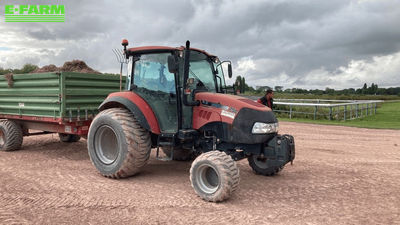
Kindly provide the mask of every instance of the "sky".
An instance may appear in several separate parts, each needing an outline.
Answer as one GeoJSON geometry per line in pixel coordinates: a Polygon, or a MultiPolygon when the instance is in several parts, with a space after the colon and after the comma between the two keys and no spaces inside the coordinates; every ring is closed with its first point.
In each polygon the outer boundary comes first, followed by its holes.
{"type": "MultiPolygon", "coordinates": [[[[202,49],[219,56],[220,60],[232,60],[234,77],[239,75],[245,77],[248,84],[252,86],[282,86],[286,88],[324,89],[328,87],[337,89],[352,88],[360,88],[365,83],[374,83],[382,87],[400,87],[400,0],[334,0],[330,1],[312,0],[289,1],[285,0],[198,0],[166,1],[162,0],[130,1],[126,0],[112,1],[95,0],[91,1],[63,0],[42,1],[38,0],[1,0],[0,5],[0,68],[18,68],[27,63],[35,64],[41,66],[51,64],[61,66],[63,62],[78,59],[84,60],[90,67],[103,72],[119,73],[119,65],[111,49],[122,48],[121,41],[124,37],[129,40],[130,47],[148,45],[182,46],[186,40],[191,40],[191,46],[202,49]],[[65,4],[65,23],[5,23],[4,18],[4,7],[8,4],[65,4]]],[[[226,82],[233,83],[234,78],[226,82]]]]}

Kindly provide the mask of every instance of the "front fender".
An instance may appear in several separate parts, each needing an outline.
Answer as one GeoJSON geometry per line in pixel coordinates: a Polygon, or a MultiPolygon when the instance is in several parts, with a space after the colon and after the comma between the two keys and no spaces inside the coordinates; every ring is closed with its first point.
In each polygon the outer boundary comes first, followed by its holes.
{"type": "Polygon", "coordinates": [[[148,103],[142,98],[138,95],[132,92],[117,92],[109,95],[105,101],[99,106],[99,110],[101,111],[106,109],[115,107],[121,105],[131,111],[142,127],[151,132],[156,134],[160,134],[160,128],[157,120],[154,113],[148,103]]]}

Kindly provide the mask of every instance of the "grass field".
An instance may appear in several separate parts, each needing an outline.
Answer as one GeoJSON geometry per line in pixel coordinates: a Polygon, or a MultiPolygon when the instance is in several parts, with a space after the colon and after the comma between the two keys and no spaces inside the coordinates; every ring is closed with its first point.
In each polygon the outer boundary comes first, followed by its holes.
{"type": "Polygon", "coordinates": [[[346,121],[315,120],[309,119],[297,118],[287,119],[285,115],[279,116],[278,114],[278,119],[281,121],[286,121],[299,122],[319,124],[334,125],[350,126],[355,127],[369,128],[388,129],[396,129],[400,130],[400,101],[395,102],[387,102],[383,103],[381,107],[378,109],[376,114],[362,118],[346,121]]]}

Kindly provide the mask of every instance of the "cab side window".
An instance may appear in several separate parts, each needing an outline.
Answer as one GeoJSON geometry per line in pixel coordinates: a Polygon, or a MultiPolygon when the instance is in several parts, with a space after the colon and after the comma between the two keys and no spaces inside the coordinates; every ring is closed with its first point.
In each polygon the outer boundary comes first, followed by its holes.
{"type": "Polygon", "coordinates": [[[142,55],[139,60],[135,62],[134,71],[134,83],[137,87],[142,88],[153,91],[159,91],[167,93],[175,93],[175,82],[174,75],[168,71],[167,58],[170,53],[163,53],[159,54],[152,54],[142,55]]]}

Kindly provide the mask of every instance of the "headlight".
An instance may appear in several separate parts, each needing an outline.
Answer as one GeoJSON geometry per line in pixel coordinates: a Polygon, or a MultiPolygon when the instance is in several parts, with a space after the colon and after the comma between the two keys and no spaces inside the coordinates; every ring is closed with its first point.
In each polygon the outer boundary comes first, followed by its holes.
{"type": "Polygon", "coordinates": [[[278,132],[279,123],[267,123],[257,122],[253,125],[252,132],[254,134],[261,134],[274,133],[278,132]]]}

